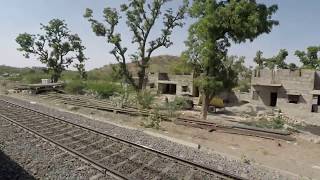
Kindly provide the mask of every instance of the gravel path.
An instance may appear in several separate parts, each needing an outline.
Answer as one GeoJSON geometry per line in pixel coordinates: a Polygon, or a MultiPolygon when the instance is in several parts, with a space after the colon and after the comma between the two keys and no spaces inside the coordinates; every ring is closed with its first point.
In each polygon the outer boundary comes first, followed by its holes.
{"type": "Polygon", "coordinates": [[[4,96],[0,96],[2,98],[18,104],[23,105],[29,108],[43,112],[66,120],[75,123],[109,134],[114,136],[146,146],[156,149],[165,153],[192,161],[210,167],[217,168],[221,170],[225,170],[231,173],[237,174],[249,179],[298,179],[298,178],[286,173],[268,169],[264,167],[251,164],[244,163],[240,161],[223,156],[219,154],[203,152],[193,148],[182,145],[160,138],[148,135],[140,131],[136,130],[131,130],[123,128],[110,124],[102,122],[92,120],[82,116],[61,111],[36,104],[30,104],[30,102],[17,99],[10,97],[4,96]]]}
{"type": "Polygon", "coordinates": [[[40,179],[89,179],[94,177],[99,179],[115,179],[111,177],[106,177],[97,170],[86,163],[67,153],[63,150],[24,130],[11,124],[7,121],[0,117],[0,180],[10,180],[19,179],[23,180],[40,179]]]}

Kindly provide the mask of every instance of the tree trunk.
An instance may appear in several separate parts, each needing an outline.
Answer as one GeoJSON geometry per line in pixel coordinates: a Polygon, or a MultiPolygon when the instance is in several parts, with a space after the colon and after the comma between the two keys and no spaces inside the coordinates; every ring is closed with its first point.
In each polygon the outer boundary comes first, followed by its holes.
{"type": "Polygon", "coordinates": [[[61,75],[61,72],[57,71],[54,71],[51,76],[51,82],[53,83],[57,83],[61,75]]]}
{"type": "Polygon", "coordinates": [[[139,78],[138,83],[138,89],[139,91],[142,90],[145,83],[145,74],[146,70],[145,72],[145,67],[141,67],[141,69],[138,74],[139,78]]]}
{"type": "Polygon", "coordinates": [[[51,77],[51,82],[53,83],[57,83],[59,78],[58,77],[56,74],[53,74],[51,77]]]}
{"type": "Polygon", "coordinates": [[[210,99],[209,95],[208,95],[204,93],[203,92],[202,101],[202,109],[201,116],[202,114],[202,119],[205,120],[207,119],[208,110],[210,99]]]}

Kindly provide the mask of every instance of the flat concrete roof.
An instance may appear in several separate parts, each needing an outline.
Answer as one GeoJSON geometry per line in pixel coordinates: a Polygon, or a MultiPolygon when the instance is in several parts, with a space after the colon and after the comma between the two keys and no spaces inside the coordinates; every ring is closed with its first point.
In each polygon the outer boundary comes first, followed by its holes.
{"type": "Polygon", "coordinates": [[[264,83],[255,83],[251,85],[256,86],[263,86],[276,87],[281,87],[282,85],[283,84],[278,84],[264,83]]]}
{"type": "Polygon", "coordinates": [[[286,92],[287,94],[288,95],[293,95],[300,96],[301,94],[301,93],[294,91],[290,91],[286,92]]]}
{"type": "Polygon", "coordinates": [[[158,83],[161,84],[179,84],[177,82],[173,81],[172,81],[158,80],[158,83]]]}

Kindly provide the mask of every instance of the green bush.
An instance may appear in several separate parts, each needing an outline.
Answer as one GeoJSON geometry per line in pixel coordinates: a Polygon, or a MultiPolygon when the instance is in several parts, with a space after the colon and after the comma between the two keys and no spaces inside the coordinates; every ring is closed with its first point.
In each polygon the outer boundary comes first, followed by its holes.
{"type": "Polygon", "coordinates": [[[274,126],[271,128],[276,129],[282,129],[285,123],[284,122],[282,115],[278,114],[280,115],[278,115],[275,117],[274,117],[272,121],[273,121],[272,125],[274,126]]]}
{"type": "Polygon", "coordinates": [[[146,128],[153,128],[158,130],[160,129],[161,117],[160,112],[159,114],[159,109],[155,108],[157,109],[154,109],[152,113],[150,113],[148,117],[144,118],[145,122],[142,122],[142,126],[144,126],[146,128]]]}
{"type": "Polygon", "coordinates": [[[29,74],[25,74],[23,77],[23,82],[30,84],[32,84],[41,83],[41,79],[50,79],[50,76],[46,74],[42,73],[27,73],[29,74]]]}
{"type": "Polygon", "coordinates": [[[87,83],[87,85],[86,89],[94,92],[97,93],[100,98],[108,98],[113,95],[117,93],[120,93],[122,90],[121,86],[119,84],[108,82],[89,82],[91,83],[87,83]]]}
{"type": "Polygon", "coordinates": [[[139,92],[137,95],[137,99],[138,103],[142,106],[143,109],[150,109],[152,104],[153,104],[155,95],[151,94],[151,92],[149,91],[144,91],[146,90],[139,92]]]}
{"type": "Polygon", "coordinates": [[[79,80],[74,80],[76,81],[71,81],[66,84],[65,89],[68,93],[75,94],[84,94],[84,91],[86,87],[86,84],[83,82],[79,80]]]}
{"type": "Polygon", "coordinates": [[[65,81],[79,81],[81,80],[79,72],[75,71],[67,71],[69,70],[65,71],[62,72],[60,80],[65,81]]]}
{"type": "Polygon", "coordinates": [[[253,126],[261,128],[276,129],[283,129],[285,122],[282,116],[282,114],[281,116],[280,114],[275,117],[269,120],[265,118],[262,118],[257,121],[249,122],[245,123],[246,125],[253,126]]]}
{"type": "Polygon", "coordinates": [[[240,81],[238,85],[237,90],[238,88],[240,92],[250,92],[250,87],[251,89],[250,82],[249,81],[243,80],[244,81],[240,81]]]}
{"type": "Polygon", "coordinates": [[[178,97],[177,95],[173,101],[165,103],[162,107],[161,109],[165,111],[169,117],[176,117],[178,115],[176,111],[183,110],[189,110],[193,108],[193,101],[187,98],[183,97],[178,97]]]}
{"type": "Polygon", "coordinates": [[[13,81],[22,81],[23,77],[22,79],[22,76],[18,75],[20,76],[12,76],[7,78],[8,80],[13,81]]]}

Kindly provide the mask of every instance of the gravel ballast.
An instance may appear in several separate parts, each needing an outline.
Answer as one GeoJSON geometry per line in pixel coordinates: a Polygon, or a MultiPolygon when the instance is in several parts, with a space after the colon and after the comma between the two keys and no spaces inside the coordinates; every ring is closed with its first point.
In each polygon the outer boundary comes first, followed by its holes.
{"type": "Polygon", "coordinates": [[[105,175],[87,163],[75,157],[54,145],[33,134],[27,132],[19,127],[11,124],[6,120],[0,117],[0,179],[4,180],[21,179],[25,180],[38,179],[89,179],[95,177],[103,179],[115,179],[105,175]]]}
{"type": "Polygon", "coordinates": [[[282,171],[278,171],[254,164],[249,164],[220,154],[201,151],[187,146],[172,142],[162,138],[156,137],[143,133],[142,131],[129,129],[124,128],[111,124],[93,120],[79,115],[61,111],[53,108],[50,108],[26,101],[6,96],[0,96],[2,98],[11,102],[19,104],[24,106],[68,121],[94,129],[116,137],[146,146],[168,154],[192,161],[196,163],[221,170],[227,171],[230,173],[237,174],[249,179],[298,179],[300,178],[282,171]]]}

